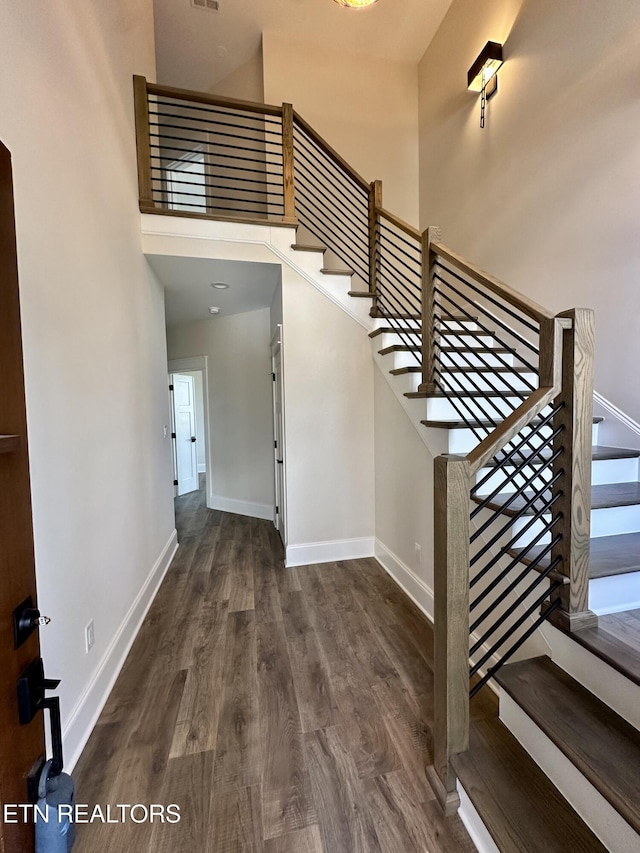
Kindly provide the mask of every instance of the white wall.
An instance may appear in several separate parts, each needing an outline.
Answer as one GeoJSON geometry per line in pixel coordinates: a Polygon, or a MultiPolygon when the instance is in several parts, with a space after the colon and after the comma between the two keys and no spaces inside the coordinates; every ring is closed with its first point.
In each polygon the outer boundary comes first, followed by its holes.
{"type": "Polygon", "coordinates": [[[210,319],[169,329],[167,334],[169,359],[208,355],[211,470],[207,479],[208,503],[212,508],[267,518],[273,518],[274,496],[272,394],[270,358],[270,308],[210,319]]]}
{"type": "Polygon", "coordinates": [[[150,0],[115,0],[109,3],[54,0],[45,4],[28,0],[0,5],[0,69],[1,137],[13,155],[39,606],[53,621],[41,634],[47,672],[59,678],[67,765],[71,767],[153,589],[143,587],[171,539],[174,528],[170,444],[162,429],[169,423],[163,293],[141,254],[134,127],[132,73],[154,76],[152,9],[150,0]],[[85,654],[85,627],[91,618],[95,623],[95,647],[85,654]]]}
{"type": "Polygon", "coordinates": [[[364,329],[331,301],[287,267],[283,267],[283,312],[284,334],[283,352],[285,400],[287,507],[287,559],[290,564],[360,556],[364,553],[372,554],[375,522],[374,485],[373,366],[369,339],[364,329]]]}
{"type": "Polygon", "coordinates": [[[375,406],[375,474],[376,554],[381,561],[432,616],[433,564],[433,458],[407,414],[398,401],[381,371],[376,368],[374,372],[375,406]],[[421,546],[421,555],[416,554],[415,543],[421,546]]]}
{"type": "Polygon", "coordinates": [[[418,218],[418,191],[417,182],[418,160],[417,71],[415,63],[391,62],[345,50],[286,40],[272,32],[263,33],[264,95],[266,103],[290,102],[302,117],[354,168],[368,181],[383,180],[383,205],[394,214],[417,226],[418,218]]]}
{"type": "Polygon", "coordinates": [[[445,243],[554,311],[577,306],[593,307],[596,312],[596,389],[635,420],[640,420],[640,395],[634,377],[640,357],[638,280],[640,271],[640,241],[637,234],[640,217],[640,103],[637,85],[637,58],[640,54],[640,4],[635,0],[615,0],[605,5],[577,0],[490,0],[455,0],[420,65],[420,161],[421,227],[434,223],[442,226],[445,243]],[[466,71],[488,39],[504,42],[505,63],[499,75],[499,92],[489,104],[486,129],[479,129],[479,97],[466,91],[466,71]]]}

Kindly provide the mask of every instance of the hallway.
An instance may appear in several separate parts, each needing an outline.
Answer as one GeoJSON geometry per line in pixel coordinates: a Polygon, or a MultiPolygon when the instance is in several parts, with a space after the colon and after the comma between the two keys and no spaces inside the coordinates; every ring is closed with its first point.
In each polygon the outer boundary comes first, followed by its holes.
{"type": "Polygon", "coordinates": [[[280,541],[270,522],[207,510],[202,490],[176,500],[176,512],[181,545],[74,774],[79,804],[179,804],[182,818],[178,824],[91,824],[78,827],[78,853],[170,851],[188,853],[352,853],[369,851],[466,853],[474,849],[459,819],[443,822],[424,777],[432,715],[431,629],[373,559],[284,569],[280,541]]]}

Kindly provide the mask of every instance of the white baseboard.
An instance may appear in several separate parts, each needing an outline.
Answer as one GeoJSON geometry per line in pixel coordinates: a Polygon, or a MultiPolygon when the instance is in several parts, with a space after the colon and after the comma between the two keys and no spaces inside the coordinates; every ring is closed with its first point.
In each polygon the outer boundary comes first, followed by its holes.
{"type": "Polygon", "coordinates": [[[245,516],[269,520],[273,520],[274,514],[274,506],[270,504],[246,501],[215,495],[208,495],[208,508],[245,516]]]}
{"type": "Polygon", "coordinates": [[[65,754],[65,770],[70,773],[76,764],[101,713],[145,617],[178,548],[177,531],[174,530],[126,615],[89,683],[77,703],[63,729],[63,739],[65,754]]]}
{"type": "Polygon", "coordinates": [[[287,567],[300,566],[312,564],[364,558],[374,556],[374,537],[363,537],[359,538],[309,543],[287,546],[285,563],[287,567]]]}
{"type": "Polygon", "coordinates": [[[199,474],[202,473],[206,473],[206,463],[198,463],[197,469],[199,474]]]}
{"type": "Polygon", "coordinates": [[[422,580],[398,557],[376,537],[374,556],[380,564],[396,583],[420,609],[433,624],[434,602],[433,590],[422,580]]]}

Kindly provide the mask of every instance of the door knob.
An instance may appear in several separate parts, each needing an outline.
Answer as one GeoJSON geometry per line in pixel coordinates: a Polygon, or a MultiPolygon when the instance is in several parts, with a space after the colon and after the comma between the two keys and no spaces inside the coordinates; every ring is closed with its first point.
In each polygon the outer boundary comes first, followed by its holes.
{"type": "Polygon", "coordinates": [[[195,436],[192,436],[191,438],[191,442],[196,442],[196,440],[197,440],[195,436]]]}
{"type": "Polygon", "coordinates": [[[14,648],[19,648],[37,628],[49,624],[51,620],[49,617],[42,616],[39,610],[33,606],[33,599],[29,596],[15,609],[13,614],[14,632],[14,648]]]}

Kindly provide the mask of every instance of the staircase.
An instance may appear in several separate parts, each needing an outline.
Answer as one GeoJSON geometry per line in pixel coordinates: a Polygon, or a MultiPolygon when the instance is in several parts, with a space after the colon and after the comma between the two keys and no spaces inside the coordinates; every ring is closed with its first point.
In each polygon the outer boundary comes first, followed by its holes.
{"type": "Polygon", "coordinates": [[[505,851],[628,851],[640,848],[640,792],[637,770],[640,753],[640,715],[634,716],[640,677],[637,654],[601,631],[596,615],[623,611],[640,583],[640,451],[602,446],[598,438],[602,419],[592,417],[593,317],[580,308],[555,316],[443,246],[436,228],[420,233],[383,208],[380,182],[367,183],[292,108],[249,104],[134,81],[141,211],[274,226],[272,240],[284,258],[285,224],[297,230],[287,247],[339,303],[352,298],[359,318],[368,316],[373,356],[430,448],[441,448],[435,462],[435,758],[429,779],[445,813],[475,807],[486,828],[476,834],[480,848],[505,851]],[[204,149],[210,153],[196,192],[191,175],[180,179],[179,160],[204,149]],[[476,711],[487,682],[500,692],[500,722],[476,711]],[[531,654],[532,643],[550,648],[552,659],[531,654]],[[165,171],[171,168],[171,186],[182,185],[179,196],[167,192],[165,171]]]}

